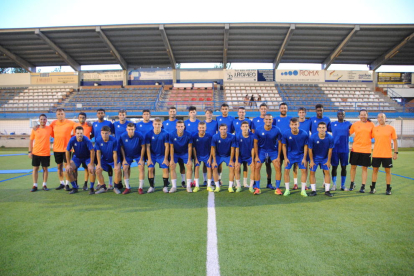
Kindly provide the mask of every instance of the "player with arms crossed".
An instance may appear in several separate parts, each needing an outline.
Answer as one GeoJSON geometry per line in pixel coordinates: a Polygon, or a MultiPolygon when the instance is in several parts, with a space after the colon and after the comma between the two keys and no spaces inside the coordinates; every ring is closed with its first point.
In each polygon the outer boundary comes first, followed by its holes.
{"type": "Polygon", "coordinates": [[[206,123],[201,121],[198,125],[198,133],[193,134],[192,138],[193,140],[193,151],[195,171],[195,187],[192,192],[197,192],[200,190],[199,185],[199,172],[202,161],[207,169],[207,186],[211,191],[211,181],[212,177],[210,153],[212,136],[208,133],[206,133],[206,123]]]}
{"type": "Polygon", "coordinates": [[[398,156],[398,148],[397,137],[396,132],[394,127],[385,124],[386,120],[386,115],[383,113],[379,113],[377,117],[379,125],[373,128],[372,135],[375,140],[372,163],[373,169],[371,191],[372,194],[376,192],[375,187],[377,179],[378,173],[379,168],[381,164],[385,170],[386,174],[386,195],[391,195],[391,168],[393,167],[392,160],[396,160],[398,156]],[[392,154],[391,141],[393,141],[394,147],[394,154],[392,154]]]}
{"type": "MultiPolygon", "coordinates": [[[[255,158],[254,149],[254,134],[249,131],[250,128],[248,120],[241,123],[241,132],[236,134],[235,162],[236,193],[242,191],[241,187],[240,178],[241,173],[240,172],[241,164],[247,168],[250,168],[250,184],[249,188],[251,192],[254,192],[253,187],[255,174],[254,171],[255,167],[254,156],[255,158]]],[[[245,184],[247,184],[247,170],[244,176],[244,180],[245,184]]]]}
{"type": "Polygon", "coordinates": [[[312,192],[311,192],[310,196],[317,196],[316,187],[316,181],[315,172],[319,166],[324,172],[324,179],[325,195],[331,197],[334,195],[330,193],[330,175],[329,171],[331,163],[332,150],[334,146],[334,140],[332,136],[326,132],[327,130],[327,126],[325,122],[319,122],[318,127],[318,133],[313,133],[309,140],[309,144],[310,170],[310,180],[312,192]]]}
{"type": "Polygon", "coordinates": [[[77,176],[77,170],[80,165],[86,166],[88,168],[90,176],[90,182],[94,183],[95,179],[94,166],[95,151],[92,143],[87,137],[83,135],[84,130],[82,126],[78,126],[75,130],[75,135],[70,139],[66,149],[66,159],[71,161],[66,166],[66,170],[68,178],[71,183],[73,188],[70,194],[78,193],[77,176]],[[70,159],[71,151],[73,148],[73,152],[72,161],[70,159]]]}
{"type": "Polygon", "coordinates": [[[290,130],[285,131],[282,136],[282,145],[285,158],[285,170],[284,177],[286,190],[285,191],[284,196],[288,196],[290,193],[289,187],[290,177],[290,170],[295,163],[301,170],[301,196],[307,197],[306,191],[307,169],[307,158],[309,134],[306,131],[299,129],[299,123],[297,118],[290,118],[290,130]]]}
{"type": "Polygon", "coordinates": [[[155,190],[154,183],[155,164],[157,163],[162,170],[163,178],[163,192],[168,194],[168,169],[169,163],[168,159],[169,155],[169,135],[167,131],[161,128],[162,124],[161,120],[159,118],[155,118],[153,122],[153,130],[150,130],[146,135],[145,140],[148,156],[147,162],[150,188],[153,192],[155,190]]]}
{"type": "MultiPolygon", "coordinates": [[[[218,133],[212,137],[211,146],[211,164],[213,171],[213,175],[216,187],[214,192],[220,192],[221,188],[219,182],[219,173],[218,169],[220,165],[224,162],[227,166],[229,170],[229,192],[233,192],[234,168],[234,160],[235,136],[227,132],[227,125],[223,122],[219,127],[219,133],[218,133]]],[[[211,189],[207,191],[213,191],[211,189]]]]}
{"type": "Polygon", "coordinates": [[[28,157],[32,159],[33,172],[32,176],[33,182],[33,186],[30,192],[36,192],[38,187],[37,183],[38,179],[39,166],[41,165],[43,169],[43,184],[42,189],[45,191],[50,191],[47,187],[48,172],[48,168],[50,165],[50,137],[53,137],[53,131],[52,127],[46,125],[47,121],[47,117],[44,113],[39,116],[39,121],[40,125],[36,129],[32,129],[31,133],[28,153],[28,157]]]}

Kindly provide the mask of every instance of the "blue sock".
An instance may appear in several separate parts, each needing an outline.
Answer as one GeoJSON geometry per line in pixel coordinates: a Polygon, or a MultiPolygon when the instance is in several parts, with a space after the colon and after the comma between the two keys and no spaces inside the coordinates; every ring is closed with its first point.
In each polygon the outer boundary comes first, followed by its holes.
{"type": "Polygon", "coordinates": [[[94,182],[90,182],[90,189],[93,189],[94,187],[94,182]]]}
{"type": "Polygon", "coordinates": [[[71,184],[73,188],[77,189],[78,187],[76,183],[76,181],[72,181],[71,184]]]}
{"type": "Polygon", "coordinates": [[[346,176],[341,176],[341,187],[345,187],[346,180],[346,176]]]}
{"type": "Polygon", "coordinates": [[[334,185],[336,185],[337,176],[333,176],[332,178],[333,184],[334,185]]]}
{"type": "Polygon", "coordinates": [[[281,187],[280,186],[281,180],[276,180],[276,187],[277,189],[281,187]]]}
{"type": "Polygon", "coordinates": [[[260,179],[259,181],[255,181],[255,185],[254,183],[255,188],[261,189],[260,188],[260,179]]]}

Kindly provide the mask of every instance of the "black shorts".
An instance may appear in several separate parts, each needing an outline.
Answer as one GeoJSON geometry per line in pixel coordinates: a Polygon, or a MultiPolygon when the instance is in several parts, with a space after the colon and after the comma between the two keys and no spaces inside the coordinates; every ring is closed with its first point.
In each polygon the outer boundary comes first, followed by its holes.
{"type": "Polygon", "coordinates": [[[392,158],[377,158],[373,157],[372,160],[372,167],[377,168],[378,168],[382,165],[383,168],[392,168],[393,166],[392,162],[392,158]]]}
{"type": "Polygon", "coordinates": [[[67,163],[66,157],[66,153],[64,152],[54,152],[54,156],[56,164],[67,163]]]}
{"type": "Polygon", "coordinates": [[[351,150],[350,157],[350,164],[352,165],[356,165],[366,167],[370,167],[371,165],[371,154],[369,153],[364,153],[352,152],[351,150]]]}
{"type": "Polygon", "coordinates": [[[50,165],[50,156],[42,156],[32,155],[32,166],[35,167],[39,167],[41,165],[43,167],[49,167],[50,165]]]}

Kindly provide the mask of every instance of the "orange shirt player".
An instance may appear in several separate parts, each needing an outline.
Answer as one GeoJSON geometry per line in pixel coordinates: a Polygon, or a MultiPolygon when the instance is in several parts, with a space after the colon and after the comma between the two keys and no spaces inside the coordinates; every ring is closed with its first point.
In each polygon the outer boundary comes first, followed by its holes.
{"type": "Polygon", "coordinates": [[[67,145],[71,137],[72,130],[75,123],[72,121],[65,118],[65,110],[59,107],[56,111],[57,120],[53,121],[50,126],[53,128],[54,136],[54,141],[53,148],[55,160],[57,167],[60,184],[55,190],[60,190],[64,188],[68,191],[70,191],[69,185],[69,181],[67,179],[65,186],[64,177],[68,179],[66,173],[63,170],[64,166],[66,166],[67,162],[65,153],[67,145]]]}
{"type": "Polygon", "coordinates": [[[363,109],[359,113],[359,117],[360,121],[355,122],[350,128],[349,135],[355,134],[354,140],[350,156],[351,170],[351,178],[350,191],[354,190],[355,186],[354,182],[355,180],[356,170],[357,166],[362,166],[362,184],[361,188],[359,192],[364,193],[365,191],[365,186],[367,178],[367,168],[371,166],[371,149],[372,129],[374,128],[374,124],[368,120],[368,114],[367,110],[363,109]]]}
{"type": "Polygon", "coordinates": [[[396,160],[398,156],[398,148],[397,137],[396,132],[394,127],[385,124],[386,120],[386,115],[383,113],[379,113],[377,117],[379,125],[373,128],[372,135],[375,140],[372,162],[373,170],[371,190],[370,193],[375,193],[375,186],[377,179],[378,171],[381,164],[385,170],[386,174],[386,182],[387,186],[386,191],[386,195],[391,195],[391,168],[393,167],[392,160],[396,160]],[[394,153],[392,153],[391,142],[393,141],[394,147],[394,153]]]}
{"type": "Polygon", "coordinates": [[[28,155],[32,160],[33,172],[32,176],[33,180],[33,186],[31,192],[35,192],[38,190],[37,186],[39,167],[41,165],[43,169],[43,185],[42,190],[46,191],[50,190],[47,187],[48,172],[48,168],[50,165],[50,137],[53,137],[53,132],[52,127],[46,125],[47,121],[47,117],[45,114],[41,114],[39,117],[40,126],[32,130],[30,137],[30,141],[28,155]]]}

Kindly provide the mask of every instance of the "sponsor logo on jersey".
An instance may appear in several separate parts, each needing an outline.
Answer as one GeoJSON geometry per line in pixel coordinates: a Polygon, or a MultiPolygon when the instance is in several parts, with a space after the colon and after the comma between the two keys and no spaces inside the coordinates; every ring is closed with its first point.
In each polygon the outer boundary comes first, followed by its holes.
{"type": "Polygon", "coordinates": [[[317,144],[319,144],[319,141],[317,141],[317,144]]]}
{"type": "Polygon", "coordinates": [[[75,143],[74,146],[77,146],[77,143],[75,143]]]}
{"type": "Polygon", "coordinates": [[[128,139],[126,139],[125,142],[128,142],[128,139]]]}

